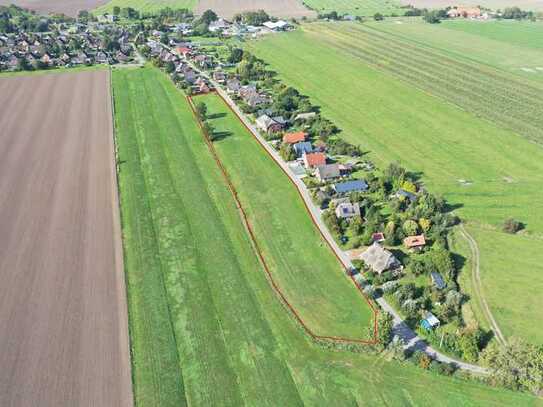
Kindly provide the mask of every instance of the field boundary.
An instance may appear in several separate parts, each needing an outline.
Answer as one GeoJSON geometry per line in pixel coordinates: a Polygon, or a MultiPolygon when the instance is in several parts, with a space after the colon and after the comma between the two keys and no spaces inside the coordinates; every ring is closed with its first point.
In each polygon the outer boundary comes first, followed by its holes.
{"type": "MultiPolygon", "coordinates": [[[[186,97],[190,107],[200,129],[205,142],[220,170],[241,214],[243,220],[254,248],[274,291],[281,301],[288,309],[305,332],[315,341],[324,341],[330,343],[337,343],[357,345],[373,345],[377,344],[377,333],[378,335],[377,321],[378,311],[375,306],[371,301],[364,293],[359,285],[349,273],[349,277],[354,284],[373,312],[373,338],[370,340],[354,339],[336,336],[323,336],[315,334],[306,324],[299,314],[286,298],[276,281],[275,281],[256,239],[255,233],[238,196],[237,191],[231,181],[227,171],[219,157],[214,146],[208,135],[203,128],[203,124],[196,111],[194,103],[193,96],[198,96],[198,94],[186,97]]],[[[321,231],[312,216],[310,216],[311,219],[317,229],[342,266],[347,274],[348,270],[321,231]]],[[[218,92],[212,92],[213,94],[218,95],[228,108],[233,112],[250,134],[254,136],[250,130],[235,112],[218,92]]],[[[302,200],[306,209],[310,215],[312,215],[300,191],[296,185],[284,170],[280,167],[290,181],[295,187],[302,200]]],[[[270,154],[264,149],[268,155],[270,154]]]]}

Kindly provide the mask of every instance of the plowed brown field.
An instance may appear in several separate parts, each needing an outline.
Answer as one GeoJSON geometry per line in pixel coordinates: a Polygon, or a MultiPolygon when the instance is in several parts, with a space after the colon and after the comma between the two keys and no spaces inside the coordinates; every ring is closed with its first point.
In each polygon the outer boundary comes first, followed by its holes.
{"type": "Polygon", "coordinates": [[[80,10],[91,10],[109,2],[111,0],[0,0],[0,5],[6,5],[15,4],[22,7],[34,10],[41,14],[60,13],[75,17],[80,10]]]}
{"type": "Polygon", "coordinates": [[[132,400],[127,319],[113,148],[111,105],[108,70],[0,79],[0,367],[0,406],[131,406],[132,400]]]}

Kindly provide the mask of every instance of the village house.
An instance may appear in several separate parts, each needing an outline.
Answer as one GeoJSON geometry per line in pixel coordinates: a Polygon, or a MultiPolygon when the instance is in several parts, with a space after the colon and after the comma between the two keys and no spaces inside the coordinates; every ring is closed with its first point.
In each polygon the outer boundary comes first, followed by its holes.
{"type": "Polygon", "coordinates": [[[410,250],[415,251],[419,251],[423,249],[426,243],[424,235],[417,235],[415,236],[409,236],[405,238],[403,242],[405,247],[410,250]]]}
{"type": "Polygon", "coordinates": [[[323,182],[336,178],[340,176],[340,172],[339,165],[336,163],[332,164],[328,164],[316,167],[315,175],[319,181],[323,182]]]}
{"type": "Polygon", "coordinates": [[[226,82],[227,92],[231,94],[238,94],[241,88],[241,82],[236,78],[231,78],[233,79],[228,79],[226,82]]]}
{"type": "Polygon", "coordinates": [[[349,202],[345,202],[347,203],[342,203],[337,206],[335,210],[336,217],[339,219],[348,219],[352,218],[356,216],[360,216],[360,207],[358,202],[357,202],[353,204],[349,202]]]}
{"type": "Polygon", "coordinates": [[[304,153],[302,157],[304,164],[307,169],[314,168],[325,165],[326,163],[326,155],[323,153],[318,152],[316,153],[304,153]]]}
{"type": "Polygon", "coordinates": [[[311,142],[307,141],[303,141],[295,143],[292,147],[295,153],[298,158],[302,157],[304,153],[310,153],[314,150],[313,149],[311,142]]]}
{"type": "Polygon", "coordinates": [[[221,84],[224,84],[226,80],[226,76],[225,72],[218,70],[213,72],[213,79],[217,82],[221,84]]]}
{"type": "Polygon", "coordinates": [[[304,132],[296,132],[292,133],[285,133],[283,137],[283,143],[290,144],[294,144],[302,142],[304,142],[307,136],[308,135],[304,132]]]}
{"type": "Polygon", "coordinates": [[[421,322],[421,327],[428,331],[429,331],[435,328],[439,327],[440,323],[439,319],[433,314],[430,312],[425,313],[425,317],[421,322]]]}
{"type": "Polygon", "coordinates": [[[365,262],[363,263],[370,268],[378,274],[382,274],[384,272],[388,270],[393,270],[398,269],[401,265],[394,255],[383,247],[378,243],[374,242],[368,249],[358,257],[365,262]]]}
{"type": "Polygon", "coordinates": [[[257,128],[269,134],[279,132],[283,130],[285,126],[285,120],[280,116],[272,118],[267,115],[263,115],[256,119],[256,124],[257,128]]]}
{"type": "Polygon", "coordinates": [[[353,181],[348,181],[340,183],[337,183],[333,185],[334,190],[339,194],[346,194],[354,192],[365,192],[368,188],[367,183],[363,180],[351,180],[353,181]]]}

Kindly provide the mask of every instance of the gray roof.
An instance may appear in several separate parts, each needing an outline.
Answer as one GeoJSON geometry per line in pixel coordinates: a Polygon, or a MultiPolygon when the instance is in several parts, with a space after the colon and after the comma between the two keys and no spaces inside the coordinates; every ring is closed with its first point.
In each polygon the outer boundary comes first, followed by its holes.
{"type": "Polygon", "coordinates": [[[364,252],[359,257],[370,267],[379,274],[389,269],[399,266],[400,264],[391,252],[382,247],[379,243],[375,242],[364,252]]]}
{"type": "Polygon", "coordinates": [[[440,290],[446,287],[446,284],[442,277],[440,273],[434,272],[431,273],[431,278],[436,288],[440,289],[440,290]]]}
{"type": "Polygon", "coordinates": [[[317,177],[322,180],[339,177],[340,175],[339,165],[337,163],[335,164],[330,164],[319,166],[317,167],[316,172],[317,177]]]}

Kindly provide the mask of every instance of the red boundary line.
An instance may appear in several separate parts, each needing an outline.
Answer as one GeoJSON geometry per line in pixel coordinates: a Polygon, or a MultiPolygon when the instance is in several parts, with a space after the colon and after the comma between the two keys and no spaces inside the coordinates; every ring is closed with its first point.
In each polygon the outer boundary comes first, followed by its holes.
{"type": "MultiPolygon", "coordinates": [[[[210,93],[197,94],[187,97],[189,104],[199,126],[205,141],[208,147],[221,171],[239,209],[255,249],[274,290],[296,319],[308,335],[315,340],[321,340],[345,343],[373,345],[377,343],[377,318],[378,312],[375,306],[365,294],[359,285],[349,273],[350,278],[366,301],[372,310],[374,315],[374,336],[372,340],[351,339],[342,337],[330,336],[321,336],[314,333],[305,323],[299,314],[289,302],[275,281],[258,244],[252,227],[249,221],[245,211],[240,201],[236,190],[230,179],[227,171],[220,159],[211,140],[203,129],[203,125],[195,109],[193,96],[205,95],[210,93]]],[[[340,263],[344,268],[347,273],[348,269],[332,247],[316,223],[298,187],[293,181],[283,168],[279,165],[281,169],[290,181],[295,187],[303,202],[306,209],[309,213],[312,221],[319,232],[340,263]]],[[[210,92],[218,95],[221,99],[235,115],[249,132],[259,143],[269,156],[276,162],[275,158],[266,150],[239,116],[217,91],[210,92]]]]}

